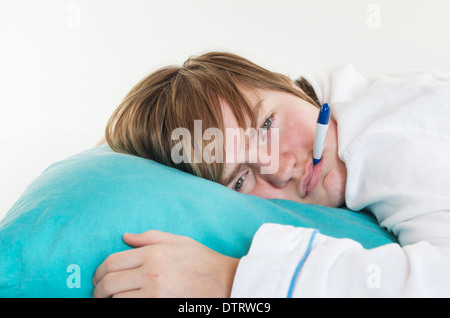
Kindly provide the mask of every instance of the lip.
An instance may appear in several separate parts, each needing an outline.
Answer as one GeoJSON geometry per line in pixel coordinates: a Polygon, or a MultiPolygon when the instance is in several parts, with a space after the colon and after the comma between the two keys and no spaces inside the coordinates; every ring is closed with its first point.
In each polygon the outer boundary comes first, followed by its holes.
{"type": "Polygon", "coordinates": [[[322,171],[323,162],[323,158],[317,165],[314,165],[312,161],[311,162],[306,168],[304,175],[301,180],[300,193],[303,198],[307,196],[313,192],[317,185],[322,171]]]}

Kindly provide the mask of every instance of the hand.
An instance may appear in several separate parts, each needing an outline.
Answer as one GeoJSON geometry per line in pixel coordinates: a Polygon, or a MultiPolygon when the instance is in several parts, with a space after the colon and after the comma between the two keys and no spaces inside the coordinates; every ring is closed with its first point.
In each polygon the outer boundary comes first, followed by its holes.
{"type": "Polygon", "coordinates": [[[139,234],[125,234],[123,238],[126,243],[137,248],[110,255],[98,268],[93,278],[94,290],[94,297],[209,297],[229,297],[235,273],[239,259],[229,257],[216,252],[190,238],[154,230],[139,234]]]}

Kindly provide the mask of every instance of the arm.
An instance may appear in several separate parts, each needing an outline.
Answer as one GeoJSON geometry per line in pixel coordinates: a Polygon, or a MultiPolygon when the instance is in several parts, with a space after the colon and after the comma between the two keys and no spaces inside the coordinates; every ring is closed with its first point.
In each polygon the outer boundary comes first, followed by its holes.
{"type": "Polygon", "coordinates": [[[223,297],[229,297],[236,268],[239,260],[220,254],[189,238],[158,231],[150,231],[139,235],[131,234],[125,234],[124,239],[126,243],[137,248],[110,255],[99,267],[93,279],[94,289],[94,297],[223,297]]]}
{"type": "Polygon", "coordinates": [[[448,270],[450,263],[450,254],[447,249],[424,241],[403,247],[397,244],[390,244],[370,250],[365,249],[357,242],[347,239],[337,239],[319,234],[315,236],[311,251],[307,255],[307,246],[312,237],[312,230],[273,224],[265,224],[255,235],[249,254],[241,259],[236,274],[231,297],[287,297],[292,284],[292,297],[449,297],[450,280],[448,270]],[[305,255],[306,259],[300,269],[299,264],[305,255]],[[293,275],[299,268],[298,276],[293,275]]]}

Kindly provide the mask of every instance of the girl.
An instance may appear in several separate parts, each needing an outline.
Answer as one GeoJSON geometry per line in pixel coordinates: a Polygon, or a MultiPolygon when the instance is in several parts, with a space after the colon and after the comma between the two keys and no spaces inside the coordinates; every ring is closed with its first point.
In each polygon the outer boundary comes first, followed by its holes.
{"type": "Polygon", "coordinates": [[[241,57],[229,53],[213,52],[186,60],[182,67],[165,67],[151,74],[134,87],[111,117],[106,130],[106,140],[113,150],[144,157],[217,182],[237,191],[270,199],[282,199],[334,207],[346,206],[354,210],[368,209],[373,212],[380,224],[398,236],[399,243],[368,250],[352,240],[331,238],[310,229],[270,224],[263,225],[255,235],[248,255],[239,260],[219,254],[188,238],[151,230],[140,235],[124,234],[125,242],[139,248],[111,255],[98,269],[94,277],[95,297],[218,297],[385,296],[449,296],[450,292],[450,182],[449,162],[450,154],[450,77],[432,73],[410,73],[388,78],[361,76],[350,66],[341,67],[328,74],[304,78],[294,83],[287,77],[264,69],[241,57]],[[200,158],[196,149],[205,149],[211,141],[182,139],[183,160],[173,160],[177,141],[173,137],[173,131],[182,126],[193,132],[196,120],[201,120],[203,132],[216,128],[223,132],[226,141],[212,152],[204,151],[200,158]],[[313,165],[312,156],[315,126],[320,103],[328,102],[333,109],[321,163],[313,165]],[[237,138],[245,142],[228,144],[230,133],[254,127],[253,132],[263,135],[262,141],[249,135],[237,138]],[[279,168],[270,173],[263,173],[268,164],[279,168]],[[263,159],[262,153],[269,154],[269,162],[263,159]]]}

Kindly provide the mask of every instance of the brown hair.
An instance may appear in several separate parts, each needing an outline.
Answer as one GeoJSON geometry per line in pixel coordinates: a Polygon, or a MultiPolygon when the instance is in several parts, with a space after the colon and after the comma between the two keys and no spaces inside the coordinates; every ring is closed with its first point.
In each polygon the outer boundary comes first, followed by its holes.
{"type": "MultiPolygon", "coordinates": [[[[177,128],[186,127],[190,132],[194,132],[194,120],[202,120],[202,134],[207,128],[216,127],[224,131],[220,100],[224,101],[229,105],[239,125],[244,128],[246,115],[250,117],[252,125],[256,126],[256,119],[252,108],[239,88],[242,85],[249,88],[271,89],[293,94],[317,106],[316,101],[301,90],[296,89],[291,81],[287,76],[269,71],[237,55],[221,52],[212,52],[195,57],[191,57],[181,66],[172,66],[164,67],[150,74],[133,87],[109,119],[105,133],[106,140],[114,151],[140,156],[219,183],[222,177],[223,163],[195,163],[193,159],[188,162],[175,163],[171,158],[171,150],[178,141],[170,139],[172,132],[177,128]]],[[[190,147],[192,155],[196,140],[183,140],[183,147],[190,147]]],[[[206,141],[202,141],[201,150],[206,146],[206,141]]]]}

